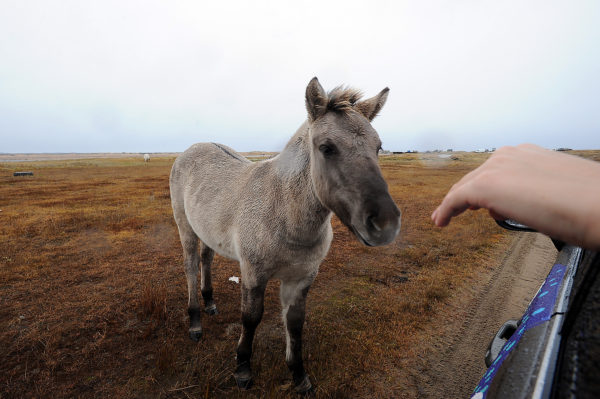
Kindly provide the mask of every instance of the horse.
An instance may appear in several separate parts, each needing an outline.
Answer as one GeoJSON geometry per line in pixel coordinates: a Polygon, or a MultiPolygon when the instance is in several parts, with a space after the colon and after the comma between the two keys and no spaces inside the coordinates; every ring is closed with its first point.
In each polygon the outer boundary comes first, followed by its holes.
{"type": "Polygon", "coordinates": [[[252,387],[253,379],[250,362],[255,331],[262,318],[265,287],[270,279],[279,279],[282,316],[286,334],[286,362],[292,374],[295,391],[302,394],[313,392],[312,383],[303,366],[302,353],[302,331],[305,319],[305,306],[307,294],[332,241],[331,217],[334,212],[361,243],[371,247],[390,244],[400,231],[401,213],[391,197],[378,165],[378,152],[381,148],[381,141],[371,122],[385,104],[389,89],[385,88],[377,96],[361,101],[361,93],[354,89],[338,86],[327,94],[315,76],[306,87],[305,100],[308,117],[277,156],[258,162],[251,162],[226,145],[212,143],[194,144],[175,160],[170,175],[170,189],[173,212],[182,245],[188,292],[189,336],[197,342],[202,335],[201,312],[197,290],[199,263],[201,273],[200,288],[207,314],[217,314],[211,280],[211,265],[215,252],[239,262],[241,270],[241,311],[242,331],[237,347],[234,377],[238,386],[245,389],[252,387]]]}
{"type": "Polygon", "coordinates": [[[144,157],[144,162],[149,162],[150,158],[150,155],[146,153],[145,155],[144,153],[143,159],[144,157]]]}

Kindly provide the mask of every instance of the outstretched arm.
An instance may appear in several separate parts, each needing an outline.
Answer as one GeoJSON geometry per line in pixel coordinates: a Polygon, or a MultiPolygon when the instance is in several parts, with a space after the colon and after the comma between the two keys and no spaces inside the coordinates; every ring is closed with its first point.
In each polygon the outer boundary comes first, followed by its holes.
{"type": "Polygon", "coordinates": [[[548,150],[528,143],[514,147],[504,147],[499,149],[485,162],[479,167],[466,175],[450,189],[445,198],[432,215],[433,222],[440,227],[447,226],[451,218],[460,214],[466,210],[484,208],[496,219],[514,219],[554,238],[591,249],[600,249],[600,163],[574,156],[548,150]]]}

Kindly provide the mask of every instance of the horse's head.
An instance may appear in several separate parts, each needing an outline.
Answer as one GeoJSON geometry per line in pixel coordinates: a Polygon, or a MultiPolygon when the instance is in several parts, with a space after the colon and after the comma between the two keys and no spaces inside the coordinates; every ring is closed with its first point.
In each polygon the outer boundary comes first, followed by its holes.
{"type": "Polygon", "coordinates": [[[378,163],[378,152],[381,147],[379,136],[370,123],[381,109],[386,101],[389,89],[387,87],[374,97],[360,102],[360,93],[355,90],[338,87],[328,94],[324,91],[317,78],[313,78],[306,89],[306,105],[308,113],[309,131],[311,151],[311,175],[316,194],[322,204],[335,213],[340,219],[357,237],[362,243],[371,246],[385,245],[393,241],[400,229],[400,212],[389,194],[387,185],[382,176],[378,163]]]}

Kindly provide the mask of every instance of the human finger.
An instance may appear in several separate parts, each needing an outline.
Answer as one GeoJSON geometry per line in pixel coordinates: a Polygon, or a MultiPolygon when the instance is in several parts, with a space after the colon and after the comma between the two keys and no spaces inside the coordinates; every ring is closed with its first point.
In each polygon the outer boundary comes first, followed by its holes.
{"type": "Polygon", "coordinates": [[[439,227],[447,226],[452,218],[464,212],[472,206],[478,206],[475,204],[470,203],[459,191],[454,193],[449,193],[444,199],[438,208],[433,212],[432,217],[433,222],[439,227]]]}

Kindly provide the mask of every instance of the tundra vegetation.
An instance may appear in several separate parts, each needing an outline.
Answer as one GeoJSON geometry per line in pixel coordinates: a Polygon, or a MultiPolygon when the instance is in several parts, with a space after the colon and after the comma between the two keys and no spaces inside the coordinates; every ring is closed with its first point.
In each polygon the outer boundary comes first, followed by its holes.
{"type": "MultiPolygon", "coordinates": [[[[240,289],[229,277],[239,275],[239,264],[216,255],[212,268],[215,300],[219,303],[219,315],[204,319],[202,339],[196,344],[187,337],[187,291],[181,249],[169,198],[169,174],[174,158],[154,158],[146,164],[138,158],[0,163],[0,397],[294,397],[290,375],[284,360],[285,344],[277,281],[270,282],[265,293],[265,314],[255,336],[253,366],[259,377],[250,391],[241,392],[233,379],[235,346],[240,333],[240,289]],[[33,170],[34,176],[14,177],[14,170],[33,170]]],[[[305,365],[319,397],[417,397],[432,360],[431,355],[445,321],[458,316],[449,311],[457,298],[468,294],[481,275],[499,263],[512,234],[497,227],[484,211],[468,212],[443,230],[432,227],[429,215],[452,184],[490,155],[454,152],[452,158],[441,158],[436,154],[408,154],[380,156],[380,164],[392,196],[403,213],[403,230],[392,245],[374,248],[362,246],[339,220],[333,217],[334,240],[308,296],[304,340],[305,365]]]]}

